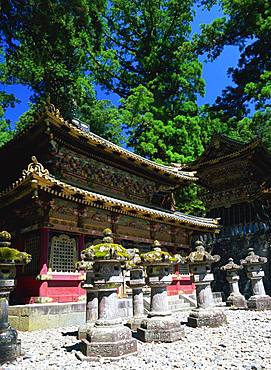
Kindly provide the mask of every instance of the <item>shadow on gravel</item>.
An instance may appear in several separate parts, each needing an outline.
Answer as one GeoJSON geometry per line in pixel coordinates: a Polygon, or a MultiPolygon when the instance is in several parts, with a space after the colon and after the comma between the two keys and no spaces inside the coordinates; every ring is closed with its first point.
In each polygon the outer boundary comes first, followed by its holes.
{"type": "Polygon", "coordinates": [[[73,345],[68,346],[64,346],[61,348],[65,348],[67,352],[78,351],[80,351],[81,350],[80,343],[81,342],[77,343],[73,345]]]}
{"type": "Polygon", "coordinates": [[[138,334],[137,331],[132,331],[132,337],[138,340],[139,340],[138,334]]]}
{"type": "Polygon", "coordinates": [[[70,332],[62,332],[62,336],[72,336],[77,337],[78,331],[74,331],[70,332]]]}

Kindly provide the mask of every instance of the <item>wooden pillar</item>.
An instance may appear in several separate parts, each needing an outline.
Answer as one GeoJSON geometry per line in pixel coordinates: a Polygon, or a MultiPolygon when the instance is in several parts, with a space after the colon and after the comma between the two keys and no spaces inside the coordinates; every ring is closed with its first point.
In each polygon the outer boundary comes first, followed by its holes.
{"type": "Polygon", "coordinates": [[[48,266],[49,260],[48,262],[49,252],[49,228],[45,227],[41,228],[40,231],[40,274],[46,274],[48,271],[48,266]]]}
{"type": "Polygon", "coordinates": [[[77,241],[78,239],[78,257],[80,261],[81,258],[81,253],[84,248],[85,250],[85,239],[84,234],[79,234],[77,241]]]}

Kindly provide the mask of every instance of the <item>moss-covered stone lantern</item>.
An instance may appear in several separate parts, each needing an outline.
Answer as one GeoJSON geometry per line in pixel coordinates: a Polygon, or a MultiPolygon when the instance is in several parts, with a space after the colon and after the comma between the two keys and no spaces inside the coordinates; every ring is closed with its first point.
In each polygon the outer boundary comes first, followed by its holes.
{"type": "Polygon", "coordinates": [[[19,251],[10,247],[11,243],[11,235],[6,231],[2,231],[0,234],[0,363],[2,363],[13,360],[21,354],[21,345],[20,341],[17,337],[17,331],[10,326],[8,320],[9,296],[15,285],[16,266],[31,262],[31,256],[24,252],[19,251]]]}
{"type": "Polygon", "coordinates": [[[141,325],[137,330],[139,339],[145,342],[172,342],[180,339],[184,336],[184,331],[179,321],[171,316],[168,304],[167,286],[171,284],[172,280],[171,274],[172,274],[174,265],[179,262],[178,258],[166,251],[162,250],[160,243],[156,240],[151,251],[141,254],[142,265],[146,267],[146,283],[151,289],[151,298],[150,311],[147,318],[142,321],[141,325]]]}
{"type": "Polygon", "coordinates": [[[239,309],[247,308],[247,304],[245,298],[240,292],[238,283],[240,278],[238,274],[241,269],[243,269],[243,266],[235,263],[234,262],[232,258],[229,258],[229,260],[227,264],[219,268],[226,273],[226,278],[230,285],[230,289],[231,293],[227,299],[226,303],[228,306],[232,306],[236,308],[241,308],[239,309]]]}
{"type": "Polygon", "coordinates": [[[211,271],[211,265],[220,260],[220,256],[216,255],[212,255],[206,251],[201,241],[196,241],[195,245],[197,250],[191,252],[186,258],[186,261],[189,265],[192,276],[192,279],[196,287],[197,309],[192,310],[188,318],[188,325],[192,327],[210,326],[213,327],[226,323],[226,316],[222,311],[214,308],[215,306],[214,300],[211,288],[211,282],[215,279],[211,271]]]}
{"type": "Polygon", "coordinates": [[[133,317],[128,320],[128,325],[134,332],[141,324],[142,320],[146,317],[144,314],[144,307],[143,292],[142,288],[146,285],[144,274],[144,269],[141,265],[141,258],[139,253],[139,249],[135,248],[127,251],[131,256],[130,260],[126,262],[126,268],[130,273],[130,279],[126,283],[132,290],[133,315],[133,317]]]}
{"type": "Polygon", "coordinates": [[[253,293],[253,295],[247,300],[248,308],[260,310],[271,309],[271,297],[266,294],[263,282],[264,272],[262,268],[265,263],[267,262],[267,258],[255,254],[253,248],[249,248],[249,252],[247,257],[243,260],[241,260],[241,264],[246,268],[246,272],[248,277],[251,281],[253,293]]]}
{"type": "Polygon", "coordinates": [[[89,360],[97,360],[101,358],[110,359],[117,359],[128,355],[137,353],[137,344],[136,340],[132,338],[131,330],[127,327],[123,325],[123,320],[119,317],[118,308],[117,288],[123,283],[122,266],[129,258],[125,248],[113,242],[111,229],[105,229],[103,241],[82,251],[81,256],[84,261],[93,262],[93,271],[91,274],[91,284],[93,288],[89,287],[89,290],[93,289],[98,295],[98,318],[92,326],[87,330],[86,339],[82,339],[81,345],[83,356],[78,356],[82,359],[89,360]]]}

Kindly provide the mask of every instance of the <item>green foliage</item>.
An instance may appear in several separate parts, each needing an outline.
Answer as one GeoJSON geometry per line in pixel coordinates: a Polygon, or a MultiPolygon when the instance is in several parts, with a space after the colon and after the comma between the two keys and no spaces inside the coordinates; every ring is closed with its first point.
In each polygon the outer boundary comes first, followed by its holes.
{"type": "MultiPolygon", "coordinates": [[[[213,121],[204,117],[204,113],[200,111],[197,105],[197,95],[204,95],[204,82],[201,76],[202,72],[202,66],[194,52],[194,46],[191,40],[191,25],[194,15],[194,1],[163,0],[139,1],[113,0],[108,5],[104,18],[104,42],[100,53],[96,58],[95,77],[102,85],[121,96],[121,105],[119,111],[119,120],[127,130],[128,136],[128,145],[133,148],[135,152],[157,162],[169,164],[172,162],[185,163],[192,161],[201,153],[212,132],[213,121]]],[[[177,206],[182,210],[191,211],[197,209],[202,213],[203,207],[194,195],[195,204],[189,208],[188,203],[181,200],[181,194],[177,206]]],[[[184,198],[195,193],[188,191],[184,198]]],[[[221,122],[217,119],[216,124],[221,122]]]]}
{"type": "Polygon", "coordinates": [[[125,99],[131,95],[134,89],[141,85],[153,95],[152,105],[154,118],[164,122],[175,117],[182,110],[187,102],[195,102],[197,94],[204,95],[204,82],[201,76],[201,65],[193,52],[193,48],[189,39],[191,30],[190,23],[193,19],[193,1],[162,0],[140,1],[115,0],[110,2],[104,18],[105,32],[103,48],[96,61],[96,78],[104,85],[125,99]]]}
{"type": "MultiPolygon", "coordinates": [[[[109,123],[113,112],[106,101],[97,102],[93,86],[92,67],[90,55],[95,55],[99,50],[101,45],[103,28],[101,16],[104,12],[105,0],[65,0],[61,1],[53,0],[30,0],[16,1],[1,1],[0,31],[1,41],[4,46],[5,54],[6,84],[18,83],[29,86],[33,92],[31,99],[32,104],[43,103],[49,96],[52,103],[59,108],[65,119],[71,119],[75,113],[84,121],[91,125],[92,130],[117,142],[120,129],[116,126],[119,122],[109,123]]],[[[19,121],[19,129],[32,121],[35,107],[32,105],[29,110],[19,121]]]]}
{"type": "Polygon", "coordinates": [[[178,190],[176,194],[176,202],[178,205],[178,207],[182,212],[191,214],[199,216],[204,216],[205,214],[205,207],[203,203],[200,199],[200,195],[202,191],[201,187],[195,183],[185,187],[178,190]]]}
{"type": "Polygon", "coordinates": [[[234,137],[247,141],[259,135],[270,149],[270,132],[271,82],[271,50],[270,46],[271,28],[271,4],[269,0],[237,0],[233,1],[227,0],[205,0],[201,2],[210,7],[215,3],[220,5],[225,13],[225,17],[217,19],[210,24],[203,26],[201,35],[196,37],[197,50],[202,53],[206,52],[211,60],[218,57],[226,45],[234,45],[239,47],[240,55],[237,68],[229,68],[228,73],[233,81],[233,86],[229,86],[224,89],[221,96],[217,98],[216,103],[209,112],[212,117],[216,117],[223,122],[227,123],[229,134],[234,137]]]}
{"type": "Polygon", "coordinates": [[[13,95],[9,94],[4,93],[6,92],[0,91],[0,146],[1,146],[11,139],[12,135],[12,132],[10,128],[10,122],[4,118],[5,110],[9,107],[13,107],[15,103],[15,99],[13,95]]]}

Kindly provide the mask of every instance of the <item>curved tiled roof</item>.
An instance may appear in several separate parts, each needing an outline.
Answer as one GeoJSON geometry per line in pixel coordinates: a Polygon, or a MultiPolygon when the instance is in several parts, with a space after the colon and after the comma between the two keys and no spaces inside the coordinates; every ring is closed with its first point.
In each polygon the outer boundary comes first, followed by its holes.
{"type": "Polygon", "coordinates": [[[17,140],[32,127],[41,121],[44,117],[51,118],[51,122],[60,129],[65,129],[70,135],[91,145],[104,150],[105,152],[117,155],[121,158],[126,159],[151,171],[154,171],[158,174],[173,178],[176,180],[193,181],[197,181],[196,171],[183,171],[181,167],[168,166],[154,162],[119,146],[91,132],[87,132],[78,127],[74,124],[64,120],[60,114],[59,110],[55,108],[53,104],[50,104],[45,106],[42,111],[38,112],[37,117],[34,122],[23,131],[15,136],[14,139],[7,143],[6,146],[10,145],[17,140]]]}
{"type": "Polygon", "coordinates": [[[243,154],[251,151],[258,147],[261,143],[260,139],[254,140],[248,143],[246,143],[230,138],[225,135],[214,134],[209,145],[200,157],[187,167],[194,170],[198,170],[202,167],[206,167],[207,165],[211,165],[226,160],[230,160],[243,154]]]}
{"type": "Polygon", "coordinates": [[[155,209],[122,200],[79,188],[56,179],[52,176],[49,173],[41,164],[37,162],[36,158],[32,157],[33,162],[29,164],[27,170],[22,171],[22,177],[0,193],[0,199],[26,182],[30,180],[33,189],[39,188],[51,194],[83,204],[101,208],[110,209],[116,212],[125,214],[140,218],[149,219],[151,218],[159,222],[178,223],[182,224],[188,227],[202,228],[211,232],[216,232],[219,230],[218,219],[205,218],[188,215],[178,212],[172,212],[164,210],[155,209]]]}

